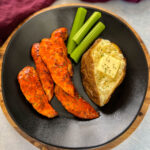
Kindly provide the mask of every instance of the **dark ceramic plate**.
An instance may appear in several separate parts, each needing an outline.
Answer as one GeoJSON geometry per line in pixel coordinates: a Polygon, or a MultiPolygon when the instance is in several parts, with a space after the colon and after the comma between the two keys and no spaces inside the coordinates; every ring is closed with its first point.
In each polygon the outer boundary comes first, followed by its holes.
{"type": "Polygon", "coordinates": [[[52,103],[53,107],[59,112],[60,116],[54,119],[48,119],[38,114],[27,101],[20,90],[17,80],[17,74],[24,66],[29,65],[35,66],[30,54],[30,50],[33,43],[38,42],[43,38],[49,37],[53,30],[60,27],[67,27],[69,32],[78,6],[66,6],[64,7],[60,7],[46,11],[33,17],[24,24],[15,34],[8,45],[4,58],[2,72],[2,85],[4,101],[7,109],[9,113],[18,126],[25,132],[32,137],[47,144],[59,147],[68,148],[90,148],[103,145],[113,140],[126,131],[135,119],[143,103],[147,88],[148,76],[148,69],[146,59],[139,41],[129,27],[119,19],[106,11],[89,6],[84,6],[88,11],[87,18],[95,11],[101,10],[102,14],[101,20],[106,25],[106,29],[99,37],[107,39],[119,45],[123,53],[127,60],[127,67],[126,76],[122,84],[116,90],[108,104],[102,108],[100,108],[93,103],[91,101],[88,97],[83,88],[80,73],[80,64],[74,64],[74,75],[73,80],[75,85],[81,96],[89,102],[101,115],[98,119],[90,120],[86,121],[77,119],[66,111],[64,109],[55,97],[53,98],[52,103]]]}

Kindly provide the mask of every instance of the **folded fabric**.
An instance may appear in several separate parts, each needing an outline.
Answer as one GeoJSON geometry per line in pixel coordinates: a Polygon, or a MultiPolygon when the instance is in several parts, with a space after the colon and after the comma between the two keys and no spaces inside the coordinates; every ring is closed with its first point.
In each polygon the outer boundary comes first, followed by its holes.
{"type": "Polygon", "coordinates": [[[16,26],[27,17],[31,14],[35,12],[52,4],[55,0],[0,0],[0,45],[2,45],[6,39],[16,26]]]}

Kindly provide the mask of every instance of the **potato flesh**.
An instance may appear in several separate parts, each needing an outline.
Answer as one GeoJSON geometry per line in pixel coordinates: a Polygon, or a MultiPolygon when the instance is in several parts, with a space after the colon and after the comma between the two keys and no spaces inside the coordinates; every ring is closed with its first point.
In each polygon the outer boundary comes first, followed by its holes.
{"type": "Polygon", "coordinates": [[[94,66],[98,66],[98,64],[102,57],[103,57],[104,53],[117,59],[120,60],[120,65],[116,75],[114,78],[112,78],[106,75],[100,71],[98,67],[95,67],[94,70],[96,84],[99,90],[100,96],[101,104],[104,105],[106,100],[110,97],[112,93],[119,83],[123,75],[123,72],[125,68],[126,63],[125,62],[124,57],[117,46],[116,45],[111,43],[110,41],[102,39],[97,45],[92,53],[94,60],[94,66]]]}

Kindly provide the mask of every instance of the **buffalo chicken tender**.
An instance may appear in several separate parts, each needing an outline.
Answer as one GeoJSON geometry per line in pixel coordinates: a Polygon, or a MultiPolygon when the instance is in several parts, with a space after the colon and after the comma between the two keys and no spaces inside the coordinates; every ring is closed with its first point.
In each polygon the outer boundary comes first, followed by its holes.
{"type": "MultiPolygon", "coordinates": [[[[61,36],[58,36],[58,34],[54,34],[55,32],[55,30],[52,34],[52,37],[49,39],[45,39],[41,41],[40,46],[40,52],[39,52],[42,59],[47,66],[51,74],[53,81],[58,85],[66,92],[70,95],[73,96],[74,96],[75,92],[75,89],[71,79],[72,72],[68,70],[71,69],[72,71],[72,65],[68,66],[68,61],[66,52],[68,52],[64,49],[66,49],[64,42],[58,42],[60,38],[60,41],[64,40],[66,37],[67,32],[64,32],[64,28],[60,28],[59,31],[59,35],[61,32],[61,36]]],[[[56,31],[58,32],[58,28],[56,31]]]]}
{"type": "Polygon", "coordinates": [[[52,97],[53,97],[54,89],[54,83],[49,71],[47,68],[47,67],[44,63],[40,55],[39,54],[39,43],[34,43],[32,47],[31,54],[35,63],[36,67],[36,70],[40,79],[42,86],[47,96],[49,101],[51,101],[52,97]]]}
{"type": "Polygon", "coordinates": [[[82,119],[94,119],[99,117],[99,113],[97,112],[96,111],[92,106],[78,95],[78,93],[73,97],[69,95],[64,91],[57,85],[55,87],[55,94],[57,98],[68,112],[69,112],[75,116],[82,119]]]}
{"type": "Polygon", "coordinates": [[[39,113],[44,116],[49,117],[47,118],[52,118],[58,115],[58,114],[52,107],[48,102],[48,99],[44,92],[43,88],[41,84],[38,76],[34,68],[29,66],[26,66],[19,72],[18,77],[18,81],[20,85],[21,90],[28,102],[32,104],[33,108],[39,113]]]}

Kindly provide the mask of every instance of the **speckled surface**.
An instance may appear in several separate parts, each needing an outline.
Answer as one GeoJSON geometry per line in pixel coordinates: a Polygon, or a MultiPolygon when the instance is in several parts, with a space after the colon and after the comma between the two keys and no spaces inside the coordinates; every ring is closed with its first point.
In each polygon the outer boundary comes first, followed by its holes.
{"type": "MultiPolygon", "coordinates": [[[[149,50],[150,44],[149,38],[150,34],[150,16],[149,18],[150,10],[150,1],[148,0],[144,0],[141,2],[137,4],[128,3],[120,0],[112,0],[112,1],[105,3],[95,3],[95,5],[108,9],[117,14],[126,20],[139,34],[145,43],[148,49],[148,50],[150,54],[150,48],[149,50]]],[[[0,125],[1,129],[0,134],[0,150],[36,150],[37,148],[35,147],[18,134],[8,122],[3,113],[1,109],[0,110],[0,125]]],[[[134,150],[132,149],[141,150],[149,150],[150,144],[150,109],[149,109],[143,121],[142,122],[133,134],[126,140],[121,144],[113,149],[114,150],[134,150]]],[[[54,5],[70,3],[76,2],[78,3],[82,1],[74,0],[67,1],[65,0],[59,0],[52,5],[54,5]]]]}

